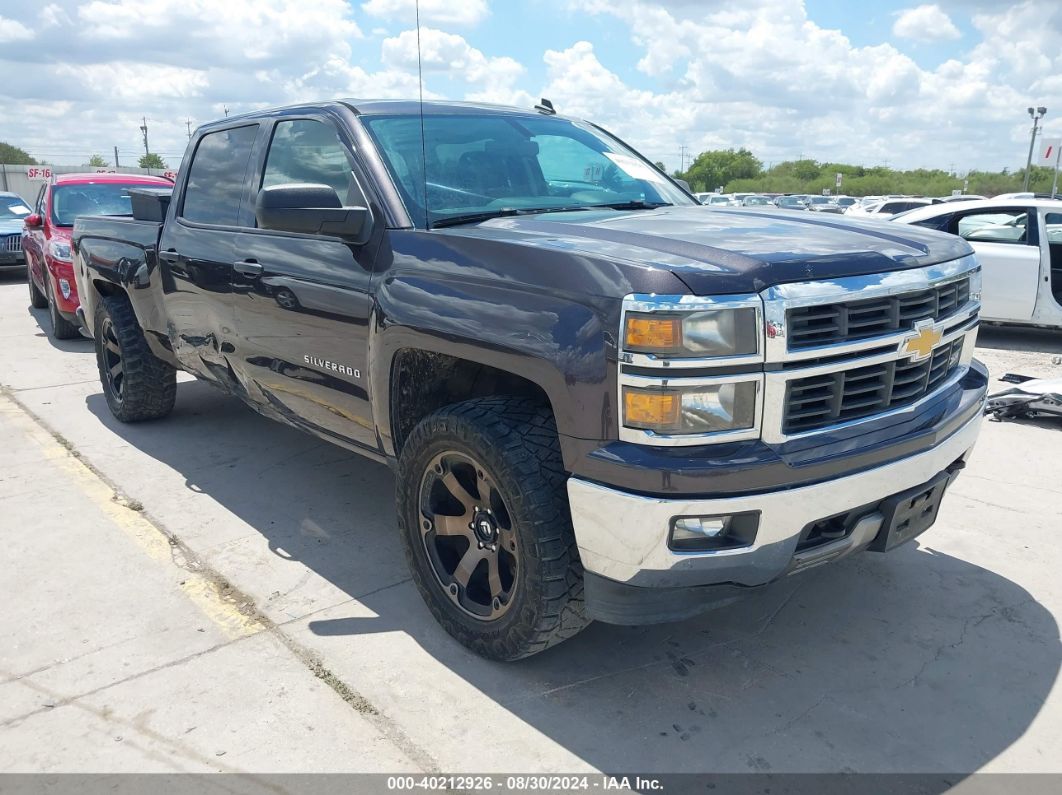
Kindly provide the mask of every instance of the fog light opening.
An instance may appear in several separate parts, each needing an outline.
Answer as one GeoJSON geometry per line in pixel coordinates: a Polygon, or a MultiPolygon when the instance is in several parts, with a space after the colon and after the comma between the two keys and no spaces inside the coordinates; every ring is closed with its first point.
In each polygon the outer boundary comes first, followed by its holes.
{"type": "Polygon", "coordinates": [[[59,282],[60,291],[64,299],[69,299],[71,295],[71,287],[68,280],[61,278],[60,277],[59,282]]]}
{"type": "Polygon", "coordinates": [[[685,552],[698,551],[712,551],[750,546],[754,542],[759,520],[759,512],[744,512],[735,514],[700,516],[677,516],[672,518],[668,544],[672,550],[685,552]]]}

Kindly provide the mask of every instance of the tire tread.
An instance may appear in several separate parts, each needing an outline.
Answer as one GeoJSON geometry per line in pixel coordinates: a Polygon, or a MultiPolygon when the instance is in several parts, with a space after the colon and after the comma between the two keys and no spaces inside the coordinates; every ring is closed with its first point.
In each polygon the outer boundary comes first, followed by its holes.
{"type": "Polygon", "coordinates": [[[176,396],[176,370],[151,352],[129,300],[125,295],[102,296],[97,304],[96,329],[97,358],[101,379],[110,409],[116,418],[123,422],[137,422],[158,419],[166,416],[172,411],[176,396]],[[122,353],[124,378],[123,399],[119,402],[112,398],[105,373],[102,352],[102,318],[109,315],[122,353]]]}
{"type": "MultiPolygon", "coordinates": [[[[574,636],[587,625],[583,593],[583,571],[572,526],[566,494],[567,474],[563,468],[554,418],[548,407],[528,398],[503,396],[469,400],[442,409],[422,420],[408,437],[399,460],[398,501],[400,521],[405,522],[411,505],[415,508],[421,473],[412,469],[418,453],[441,434],[461,439],[473,450],[488,445],[494,446],[522,486],[522,503],[509,509],[534,519],[520,529],[532,533],[538,565],[534,576],[540,579],[539,602],[530,612],[532,618],[509,627],[502,633],[471,633],[436,602],[443,598],[434,581],[423,582],[416,576],[417,585],[433,614],[449,633],[481,655],[496,660],[515,660],[535,654],[574,636]]],[[[402,536],[411,568],[418,572],[411,545],[409,528],[403,528],[402,536]]]]}

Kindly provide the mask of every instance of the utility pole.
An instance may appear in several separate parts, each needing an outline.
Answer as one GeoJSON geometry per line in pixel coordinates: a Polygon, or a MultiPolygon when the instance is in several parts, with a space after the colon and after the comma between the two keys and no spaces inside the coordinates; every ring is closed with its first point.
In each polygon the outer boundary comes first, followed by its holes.
{"type": "Polygon", "coordinates": [[[687,152],[688,147],[685,145],[680,145],[680,172],[685,174],[686,170],[686,166],[687,152]]]}
{"type": "Polygon", "coordinates": [[[224,116],[227,117],[229,116],[229,110],[227,106],[223,106],[224,116]]]}
{"type": "Polygon", "coordinates": [[[191,126],[191,122],[190,118],[186,119],[186,123],[188,139],[190,140],[192,136],[191,126]]]}
{"type": "Polygon", "coordinates": [[[1028,106],[1027,111],[1033,121],[1033,125],[1025,173],[1022,191],[1028,191],[1029,187],[1031,173],[1031,161],[1037,133],[1039,121],[1043,118],[1047,111],[1046,107],[1041,106],[1034,108],[1028,106]]]}
{"type": "Polygon", "coordinates": [[[146,116],[142,118],[143,123],[140,128],[141,132],[142,130],[145,153],[145,155],[150,155],[148,140],[148,129],[146,121],[146,116]]]}
{"type": "Polygon", "coordinates": [[[118,148],[116,145],[114,148],[114,160],[115,168],[118,169],[119,167],[119,161],[118,148]]]}

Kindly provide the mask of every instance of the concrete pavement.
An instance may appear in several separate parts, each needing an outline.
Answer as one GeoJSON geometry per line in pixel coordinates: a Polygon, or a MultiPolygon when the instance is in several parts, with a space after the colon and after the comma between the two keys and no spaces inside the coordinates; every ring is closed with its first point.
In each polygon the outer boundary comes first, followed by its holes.
{"type": "Polygon", "coordinates": [[[347,698],[314,672],[312,657],[281,637],[241,597],[201,570],[194,558],[140,515],[137,504],[120,497],[4,393],[0,395],[0,539],[5,551],[0,637],[6,638],[0,658],[0,772],[270,772],[297,767],[330,771],[420,769],[377,722],[372,709],[347,698]]]}
{"type": "MultiPolygon", "coordinates": [[[[987,423],[972,463],[950,492],[937,525],[918,542],[887,556],[865,555],[801,575],[746,601],[680,624],[641,628],[594,626],[571,642],[517,665],[490,664],[464,651],[434,623],[409,581],[395,531],[392,476],[386,468],[271,422],[199,382],[181,382],[175,413],[162,422],[124,426],[111,419],[98,384],[90,341],[54,342],[40,331],[47,315],[28,309],[24,282],[0,283],[0,380],[15,403],[64,441],[130,504],[159,536],[176,538],[210,581],[226,580],[251,604],[244,608],[270,627],[222,648],[252,655],[253,678],[220,671],[221,649],[200,658],[201,676],[231,677],[251,690],[202,707],[224,716],[233,702],[258,715],[267,695],[244,679],[295,676],[298,665],[316,683],[294,649],[321,659],[337,689],[299,690],[291,706],[301,717],[279,716],[270,730],[311,720],[319,728],[344,715],[342,735],[372,738],[377,770],[411,765],[438,771],[840,771],[885,772],[1061,771],[1062,699],[1057,681],[1062,652],[1059,642],[1062,488],[1057,483],[1059,428],[1048,424],[987,423]],[[351,693],[367,712],[353,710],[339,694],[351,693]]],[[[0,582],[0,593],[20,604],[14,637],[26,637],[28,623],[48,623],[54,593],[94,604],[93,583],[104,578],[114,598],[140,608],[171,583],[130,565],[115,575],[100,547],[109,519],[86,511],[68,512],[57,530],[26,535],[25,519],[12,523],[7,508],[0,521],[9,561],[28,554],[35,577],[0,582]],[[45,563],[49,552],[85,561],[53,573],[45,563]]],[[[1051,374],[1050,352],[1062,352],[1057,335],[987,331],[983,354],[995,367],[1051,374]]],[[[315,770],[331,754],[298,754],[301,731],[293,731],[283,752],[267,754],[272,735],[239,758],[246,769],[315,770]]],[[[93,755],[103,736],[72,731],[49,769],[81,770],[94,759],[103,767],[138,763],[93,755]]],[[[1,501],[42,523],[58,506],[25,483],[3,479],[1,501]]],[[[160,624],[207,641],[201,611],[190,604],[160,624]]],[[[18,727],[0,726],[0,739],[15,730],[26,748],[53,731],[27,717],[18,727]]],[[[188,765],[215,762],[223,719],[188,765]]],[[[124,678],[118,663],[100,658],[95,687],[124,678]]],[[[43,656],[76,655],[77,643],[59,635],[43,656]]],[[[10,703],[39,711],[39,695],[20,686],[10,703]]],[[[143,636],[144,653],[164,657],[172,645],[143,636]]],[[[0,742],[0,767],[33,768],[9,757],[10,742],[0,742]]],[[[61,694],[80,692],[82,676],[72,667],[61,694]]],[[[4,651],[0,666],[46,664],[40,660],[9,659],[4,651]]],[[[122,611],[98,611],[95,626],[122,611]]],[[[344,769],[363,769],[358,755],[344,769]]]]}

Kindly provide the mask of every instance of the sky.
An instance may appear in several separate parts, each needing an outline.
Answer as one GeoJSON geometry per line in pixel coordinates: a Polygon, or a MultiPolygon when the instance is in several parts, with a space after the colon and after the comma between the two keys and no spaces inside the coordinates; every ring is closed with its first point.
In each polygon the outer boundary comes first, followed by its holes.
{"type": "MultiPolygon", "coordinates": [[[[481,101],[528,107],[547,96],[561,113],[593,120],[670,169],[680,167],[682,151],[747,147],[766,164],[799,158],[900,168],[1013,169],[1024,166],[1031,126],[1027,106],[1047,106],[1046,135],[1062,136],[1062,0],[940,0],[934,3],[885,0],[420,0],[420,36],[424,97],[481,101]]],[[[146,117],[150,147],[176,168],[193,127],[232,112],[337,97],[418,97],[416,0],[250,0],[0,0],[0,137],[53,164],[82,164],[95,152],[130,166],[143,151],[140,127],[146,117]]]]}

